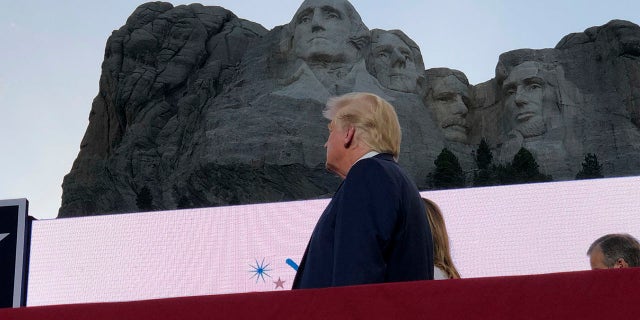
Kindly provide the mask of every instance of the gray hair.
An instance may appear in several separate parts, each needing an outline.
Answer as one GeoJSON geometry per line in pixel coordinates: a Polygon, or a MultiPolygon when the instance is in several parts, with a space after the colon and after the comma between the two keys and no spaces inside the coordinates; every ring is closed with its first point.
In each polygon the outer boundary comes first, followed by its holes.
{"type": "Polygon", "coordinates": [[[613,267],[618,259],[623,258],[627,262],[630,267],[636,267],[640,266],[640,244],[636,238],[628,234],[608,234],[599,238],[592,243],[587,252],[588,257],[597,249],[601,250],[604,256],[604,264],[608,267],[613,267]]]}

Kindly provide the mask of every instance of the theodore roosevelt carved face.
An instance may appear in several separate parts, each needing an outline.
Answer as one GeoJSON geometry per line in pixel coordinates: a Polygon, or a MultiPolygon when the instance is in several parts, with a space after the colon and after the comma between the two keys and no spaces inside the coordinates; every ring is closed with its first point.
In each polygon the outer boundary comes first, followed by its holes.
{"type": "Polygon", "coordinates": [[[434,113],[436,122],[444,134],[445,138],[449,140],[463,143],[467,142],[469,127],[466,119],[469,109],[472,104],[471,90],[466,76],[460,71],[444,68],[434,68],[426,71],[427,90],[425,100],[426,105],[434,113]]]}

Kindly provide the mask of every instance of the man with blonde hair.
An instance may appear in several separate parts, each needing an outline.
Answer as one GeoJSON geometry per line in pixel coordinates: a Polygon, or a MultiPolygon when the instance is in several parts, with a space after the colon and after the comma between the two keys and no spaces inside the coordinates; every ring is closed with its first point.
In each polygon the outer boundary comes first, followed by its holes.
{"type": "Polygon", "coordinates": [[[327,169],[339,175],[343,181],[318,221],[297,272],[293,285],[294,289],[433,279],[433,243],[423,204],[415,184],[397,163],[400,150],[401,130],[394,108],[384,99],[369,93],[352,93],[330,99],[323,114],[329,121],[329,136],[325,144],[327,169]]]}

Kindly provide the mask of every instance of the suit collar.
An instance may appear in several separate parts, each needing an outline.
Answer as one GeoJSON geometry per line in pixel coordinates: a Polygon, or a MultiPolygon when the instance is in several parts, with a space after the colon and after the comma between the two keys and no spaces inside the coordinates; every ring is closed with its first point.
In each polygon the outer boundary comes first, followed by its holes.
{"type": "Polygon", "coordinates": [[[376,155],[375,154],[374,158],[382,159],[396,162],[395,161],[392,155],[387,153],[380,153],[376,155]]]}

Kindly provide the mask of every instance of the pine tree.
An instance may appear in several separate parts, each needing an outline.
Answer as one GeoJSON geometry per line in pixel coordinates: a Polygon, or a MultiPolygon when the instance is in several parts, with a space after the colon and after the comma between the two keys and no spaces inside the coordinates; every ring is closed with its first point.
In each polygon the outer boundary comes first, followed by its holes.
{"type": "Polygon", "coordinates": [[[582,168],[576,175],[575,179],[588,179],[603,178],[602,169],[602,165],[599,163],[596,155],[591,153],[587,153],[584,158],[584,162],[582,162],[582,168]]]}
{"type": "Polygon", "coordinates": [[[539,166],[530,151],[525,148],[521,148],[515,156],[511,164],[511,168],[513,175],[514,183],[544,182],[552,180],[551,176],[539,172],[539,166]]]}
{"type": "Polygon", "coordinates": [[[429,174],[430,183],[432,187],[439,189],[444,189],[464,187],[465,183],[464,174],[457,158],[453,153],[446,148],[444,148],[434,162],[436,167],[434,171],[429,174]]]}
{"type": "Polygon", "coordinates": [[[479,146],[475,153],[474,158],[477,165],[478,169],[474,174],[473,183],[474,186],[486,186],[499,184],[496,178],[496,166],[492,165],[493,156],[488,144],[484,138],[482,138],[479,146]]]}
{"type": "Polygon", "coordinates": [[[136,204],[138,208],[142,211],[149,211],[153,210],[153,197],[151,193],[149,188],[147,186],[143,186],[137,194],[136,199],[136,204]]]}
{"type": "Polygon", "coordinates": [[[485,170],[489,169],[491,164],[492,164],[493,156],[490,149],[488,144],[484,138],[482,138],[478,148],[476,152],[475,159],[477,165],[480,170],[485,170]]]}
{"type": "Polygon", "coordinates": [[[514,157],[512,162],[512,166],[515,173],[520,175],[523,177],[530,177],[534,176],[539,173],[539,166],[530,151],[525,148],[521,148],[518,152],[514,157]]]}
{"type": "Polygon", "coordinates": [[[492,166],[492,171],[493,177],[492,177],[495,182],[495,185],[502,185],[515,184],[520,183],[515,173],[513,168],[512,163],[508,163],[504,164],[500,164],[492,166]]]}
{"type": "Polygon", "coordinates": [[[181,195],[176,204],[176,208],[179,209],[184,209],[191,208],[192,206],[191,202],[187,196],[185,195],[181,195]]]}

